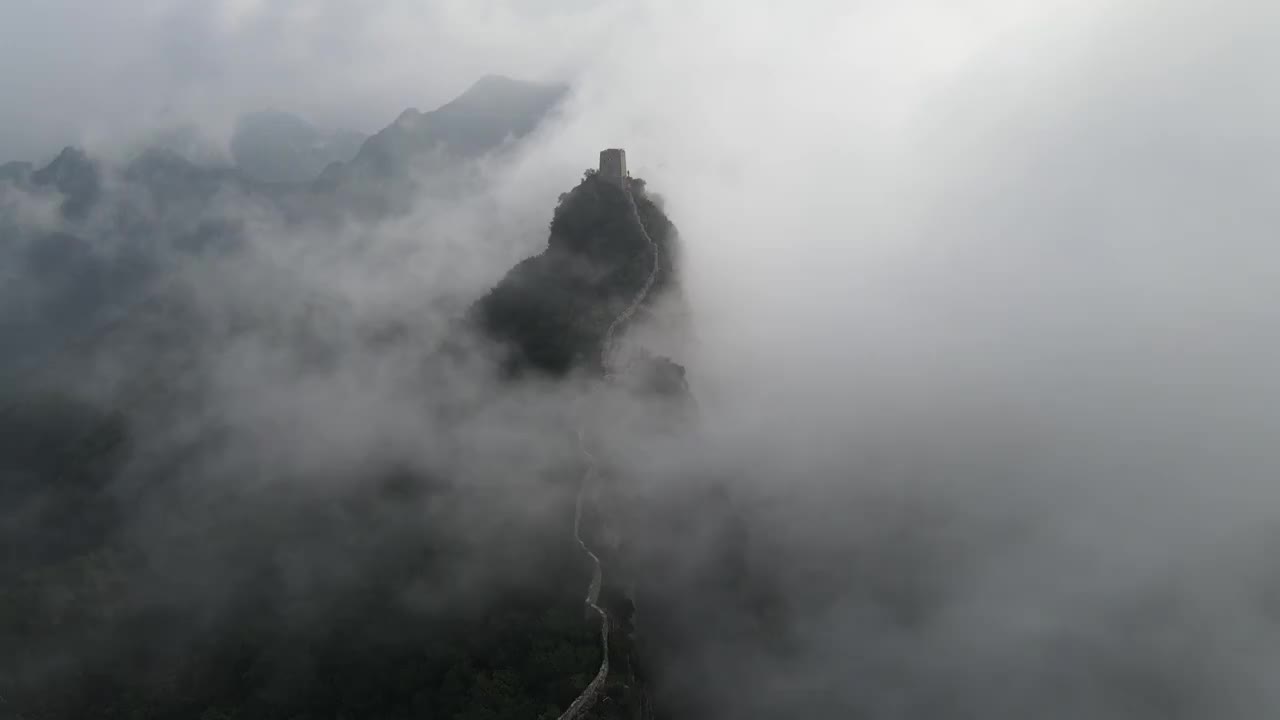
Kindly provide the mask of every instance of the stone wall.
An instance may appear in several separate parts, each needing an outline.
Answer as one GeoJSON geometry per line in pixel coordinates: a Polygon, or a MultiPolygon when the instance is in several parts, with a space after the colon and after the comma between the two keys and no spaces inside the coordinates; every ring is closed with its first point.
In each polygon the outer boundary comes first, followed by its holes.
{"type": "Polygon", "coordinates": [[[619,186],[623,186],[627,174],[625,149],[606,149],[601,151],[600,156],[599,173],[600,177],[619,186]]]}

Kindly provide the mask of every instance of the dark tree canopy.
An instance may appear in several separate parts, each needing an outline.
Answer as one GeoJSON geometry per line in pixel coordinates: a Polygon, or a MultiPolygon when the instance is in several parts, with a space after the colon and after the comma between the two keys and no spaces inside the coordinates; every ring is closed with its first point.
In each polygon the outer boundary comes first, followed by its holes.
{"type": "MultiPolygon", "coordinates": [[[[558,376],[576,365],[590,365],[598,360],[600,341],[609,323],[633,298],[651,271],[652,255],[647,241],[637,226],[625,192],[589,171],[577,188],[562,196],[551,222],[547,250],[517,265],[475,308],[481,327],[509,349],[509,369],[515,372],[530,370],[558,376]]],[[[676,230],[659,207],[644,192],[641,180],[629,180],[640,219],[659,251],[659,273],[649,299],[654,300],[673,283],[676,230]]]]}

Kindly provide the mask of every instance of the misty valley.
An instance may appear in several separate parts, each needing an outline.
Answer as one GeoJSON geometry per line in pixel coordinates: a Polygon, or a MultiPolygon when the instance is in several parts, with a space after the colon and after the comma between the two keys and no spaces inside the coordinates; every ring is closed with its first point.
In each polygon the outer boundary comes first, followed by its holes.
{"type": "MultiPolygon", "coordinates": [[[[43,169],[6,165],[5,253],[22,277],[5,287],[8,335],[23,340],[7,351],[3,438],[4,482],[3,683],[6,711],[25,717],[557,717],[583,692],[603,658],[599,633],[581,615],[588,574],[575,532],[599,546],[611,571],[597,594],[613,633],[611,673],[589,702],[597,716],[652,712],[646,677],[631,632],[632,599],[642,575],[611,570],[641,560],[618,547],[622,519],[605,518],[604,502],[620,503],[622,488],[605,485],[606,468],[592,468],[600,487],[583,485],[585,451],[573,452],[591,400],[609,363],[618,391],[676,435],[689,397],[680,365],[659,356],[630,357],[625,368],[606,359],[631,314],[675,293],[675,229],[638,180],[616,167],[608,178],[593,168],[557,203],[546,249],[514,266],[493,288],[456,314],[428,306],[363,316],[320,287],[270,285],[256,298],[203,295],[251,263],[273,262],[255,253],[256,213],[267,214],[273,230],[321,243],[404,216],[417,193],[467,194],[466,166],[535,128],[565,91],[488,76],[456,100],[429,114],[408,112],[345,159],[290,184],[292,157],[255,153],[249,168],[198,166],[170,148],[149,149],[121,168],[68,147],[43,169]],[[312,428],[279,426],[294,412],[322,413],[339,424],[369,422],[364,410],[303,386],[351,383],[351,391],[402,395],[402,441],[373,437],[311,459],[298,443],[329,442],[312,428]],[[218,385],[225,381],[265,384],[231,392],[306,397],[314,408],[231,408],[218,385]],[[266,364],[238,378],[228,363],[266,364]],[[240,425],[245,409],[266,424],[240,425]]],[[[663,614],[656,599],[650,612],[656,629],[663,614]]],[[[688,518],[672,531],[692,532],[688,518]]]]}
{"type": "Polygon", "coordinates": [[[16,0],[0,15],[0,720],[926,720],[1259,720],[1280,712],[1280,445],[1280,255],[1273,237],[1280,222],[1280,10],[1258,3],[963,0],[953,3],[579,0],[367,3],[16,0]]]}

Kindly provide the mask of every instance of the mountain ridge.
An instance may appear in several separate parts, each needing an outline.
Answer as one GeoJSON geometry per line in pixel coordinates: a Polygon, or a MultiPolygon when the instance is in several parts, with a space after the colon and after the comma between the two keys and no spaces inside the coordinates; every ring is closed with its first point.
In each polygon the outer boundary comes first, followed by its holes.
{"type": "MultiPolygon", "coordinates": [[[[232,141],[233,166],[223,167],[200,162],[163,143],[143,147],[125,166],[159,149],[181,156],[188,164],[211,171],[234,170],[244,181],[329,194],[345,184],[371,183],[377,185],[375,192],[387,191],[386,184],[410,182],[415,172],[432,170],[426,160],[434,157],[444,161],[439,171],[448,171],[455,162],[475,159],[513,140],[520,140],[542,124],[567,95],[571,87],[562,83],[534,83],[493,74],[485,75],[453,99],[426,113],[410,106],[375,134],[367,136],[349,130],[322,131],[293,113],[278,111],[263,111],[244,115],[232,141]],[[273,162],[259,157],[263,139],[292,145],[318,143],[320,148],[292,147],[273,162]],[[304,156],[313,150],[324,162],[304,156]],[[264,130],[267,138],[245,137],[264,130]],[[328,157],[337,154],[348,159],[328,157]]],[[[56,187],[67,196],[67,214],[83,218],[99,198],[102,164],[82,147],[67,145],[45,166],[19,160],[0,164],[0,181],[56,187]]],[[[369,194],[356,189],[355,195],[369,194]]]]}
{"type": "Polygon", "coordinates": [[[567,95],[570,86],[563,84],[544,84],[521,81],[497,75],[485,75],[457,97],[432,111],[421,112],[414,108],[406,109],[390,124],[368,138],[350,162],[332,164],[321,173],[320,180],[329,183],[354,176],[384,180],[390,178],[405,178],[414,168],[414,161],[436,152],[446,160],[472,158],[497,148],[509,139],[519,139],[532,132],[567,95]]]}
{"type": "Polygon", "coordinates": [[[657,245],[659,270],[645,307],[657,302],[675,283],[677,230],[656,202],[646,194],[643,180],[626,178],[643,230],[635,227],[626,191],[589,170],[574,189],[562,195],[553,215],[547,245],[542,252],[517,264],[472,309],[475,322],[506,349],[505,369],[515,374],[532,371],[559,376],[578,366],[599,371],[599,349],[610,321],[638,290],[649,274],[649,249],[643,231],[647,231],[657,245]]]}

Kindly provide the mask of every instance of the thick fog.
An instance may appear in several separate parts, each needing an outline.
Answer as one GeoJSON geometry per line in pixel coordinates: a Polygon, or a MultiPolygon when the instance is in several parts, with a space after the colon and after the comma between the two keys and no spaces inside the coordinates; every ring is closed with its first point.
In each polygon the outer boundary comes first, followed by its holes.
{"type": "Polygon", "coordinates": [[[1276,575],[1266,559],[1276,540],[1277,327],[1273,296],[1280,259],[1269,238],[1277,220],[1275,12],[1247,3],[1058,4],[1029,7],[991,3],[964,7],[920,4],[672,9],[631,24],[618,55],[587,69],[581,103],[614,109],[612,125],[585,112],[558,142],[585,150],[595,131],[625,138],[636,170],[664,193],[687,242],[686,280],[699,341],[687,358],[709,438],[705,447],[755,499],[753,540],[788,583],[798,644],[776,654],[745,654],[731,633],[708,660],[725,681],[714,707],[725,716],[846,716],[1251,717],[1276,707],[1276,575]]]}
{"type": "MultiPolygon", "coordinates": [[[[318,3],[250,2],[23,3],[0,10],[0,68],[0,111],[1,159],[45,158],[66,142],[115,141],[176,122],[194,122],[219,139],[238,112],[268,106],[299,112],[327,126],[376,131],[408,106],[433,108],[488,71],[573,85],[563,111],[510,154],[476,170],[481,181],[458,202],[426,201],[408,218],[342,233],[321,251],[243,206],[257,237],[245,268],[182,267],[184,294],[216,331],[226,308],[289,320],[229,345],[211,335],[197,383],[243,447],[268,443],[271,450],[222,456],[204,473],[252,478],[264,456],[306,477],[334,476],[380,455],[508,489],[573,460],[573,449],[540,421],[582,386],[493,386],[487,368],[448,369],[449,391],[423,381],[413,351],[377,354],[340,345],[329,371],[299,376],[292,332],[342,338],[411,315],[425,336],[541,244],[552,207],[604,147],[620,146],[681,231],[688,332],[677,341],[638,330],[685,366],[700,409],[698,433],[655,454],[655,438],[617,433],[605,440],[641,495],[674,496],[692,475],[723,480],[749,526],[752,572],[773,581],[785,618],[776,643],[733,628],[739,598],[704,593],[687,599],[707,638],[661,674],[708,717],[832,717],[1259,718],[1280,707],[1280,575],[1276,570],[1280,412],[1280,252],[1273,239],[1280,220],[1280,10],[1258,2],[799,2],[547,2],[318,3]],[[464,427],[443,426],[422,408],[483,396],[491,408],[464,427]],[[321,329],[290,325],[319,294],[343,309],[321,329]]],[[[670,572],[673,586],[702,573],[700,548],[661,548],[689,565],[670,572]]],[[[126,362],[90,380],[114,392],[126,362]]],[[[506,501],[551,514],[531,490],[506,501]]]]}
{"type": "MultiPolygon", "coordinates": [[[[808,645],[749,670],[756,693],[732,681],[723,688],[727,714],[854,716],[1249,717],[1275,708],[1275,574],[1264,559],[1274,544],[1277,406],[1274,280],[1280,261],[1268,238],[1276,222],[1274,13],[1252,6],[1145,5],[1041,8],[1023,14],[916,7],[781,18],[746,14],[681,23],[690,47],[659,56],[693,88],[634,120],[637,163],[666,194],[688,240],[689,282],[702,342],[691,366],[716,444],[766,505],[756,540],[778,548],[808,645]],[[704,51],[714,27],[734,39],[715,52],[704,51]]],[[[652,67],[627,76],[647,91],[652,67]]],[[[728,643],[720,660],[743,656],[728,643]]]]}
{"type": "MultiPolygon", "coordinates": [[[[1265,559],[1274,545],[1277,403],[1274,283],[1280,260],[1269,239],[1276,217],[1275,13],[1249,4],[1145,3],[1035,8],[856,7],[844,13],[693,15],[652,62],[683,78],[674,97],[650,67],[634,69],[617,87],[663,99],[632,119],[639,170],[667,195],[689,246],[688,282],[702,336],[691,367],[715,443],[761,503],[755,542],[776,548],[799,620],[800,649],[767,659],[723,687],[724,716],[841,716],[1250,717],[1276,707],[1276,575],[1265,559]],[[708,53],[707,36],[731,38],[708,53]]],[[[716,659],[731,665],[744,654],[729,639],[716,659]]],[[[660,32],[632,38],[637,48],[660,32]]]]}

